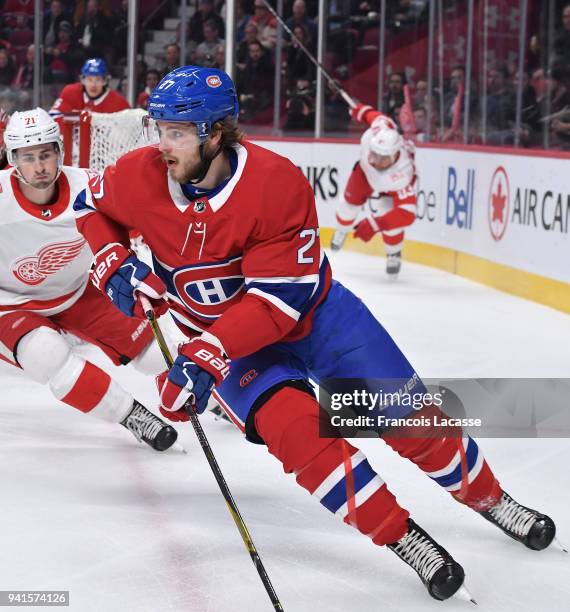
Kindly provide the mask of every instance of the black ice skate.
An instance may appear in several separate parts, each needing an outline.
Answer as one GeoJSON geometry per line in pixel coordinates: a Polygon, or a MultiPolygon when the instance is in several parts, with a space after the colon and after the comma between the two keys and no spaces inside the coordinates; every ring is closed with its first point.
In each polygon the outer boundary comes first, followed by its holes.
{"type": "Polygon", "coordinates": [[[510,537],[520,542],[530,549],[539,551],[547,548],[555,538],[556,530],[555,524],[551,518],[532,509],[523,506],[511,498],[507,493],[503,491],[501,500],[489,510],[479,513],[486,519],[498,527],[510,537]]]}
{"type": "Polygon", "coordinates": [[[349,233],[349,230],[345,230],[337,229],[333,235],[330,246],[331,250],[335,251],[339,251],[343,247],[347,237],[349,233]]]}
{"type": "Polygon", "coordinates": [[[401,255],[400,251],[395,253],[387,254],[386,259],[386,273],[391,276],[395,276],[400,272],[401,264],[401,255]]]}
{"type": "Polygon", "coordinates": [[[395,543],[387,546],[393,551],[406,563],[415,570],[426,587],[430,595],[434,598],[441,601],[448,599],[457,593],[462,598],[474,601],[463,584],[465,576],[463,568],[457,563],[445,549],[438,544],[421,528],[412,519],[408,519],[409,531],[405,536],[395,543]]]}
{"type": "Polygon", "coordinates": [[[135,400],[131,411],[121,423],[125,427],[132,432],[139,442],[143,441],[157,451],[164,451],[171,447],[176,441],[177,437],[177,433],[175,429],[150,412],[142,405],[135,400]]]}

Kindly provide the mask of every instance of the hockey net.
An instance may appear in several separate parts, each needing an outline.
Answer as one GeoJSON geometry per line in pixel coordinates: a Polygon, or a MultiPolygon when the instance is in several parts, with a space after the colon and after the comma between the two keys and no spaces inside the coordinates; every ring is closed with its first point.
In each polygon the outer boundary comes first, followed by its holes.
{"type": "Polygon", "coordinates": [[[84,111],[80,115],[63,117],[61,125],[64,140],[65,156],[64,164],[69,165],[84,167],[100,172],[107,166],[115,163],[119,157],[130,151],[149,144],[143,136],[142,119],[147,113],[142,109],[128,109],[115,113],[99,113],[84,111]]]}

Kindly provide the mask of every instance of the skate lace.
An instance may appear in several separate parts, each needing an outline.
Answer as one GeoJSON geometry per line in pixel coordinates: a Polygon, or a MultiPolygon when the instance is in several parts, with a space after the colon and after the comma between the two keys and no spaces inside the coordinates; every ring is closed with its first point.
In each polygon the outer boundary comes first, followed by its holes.
{"type": "Polygon", "coordinates": [[[521,536],[526,536],[537,517],[532,511],[522,506],[508,496],[504,496],[500,503],[493,507],[487,512],[496,520],[498,524],[515,534],[521,536]]]}
{"type": "Polygon", "coordinates": [[[412,530],[407,534],[392,547],[394,551],[407,563],[417,571],[424,581],[428,582],[436,571],[443,565],[444,561],[442,556],[432,543],[421,534],[412,530]]]}
{"type": "Polygon", "coordinates": [[[158,434],[163,427],[163,422],[141,405],[135,405],[135,407],[127,418],[125,425],[133,434],[139,442],[143,440],[153,440],[158,434]]]}

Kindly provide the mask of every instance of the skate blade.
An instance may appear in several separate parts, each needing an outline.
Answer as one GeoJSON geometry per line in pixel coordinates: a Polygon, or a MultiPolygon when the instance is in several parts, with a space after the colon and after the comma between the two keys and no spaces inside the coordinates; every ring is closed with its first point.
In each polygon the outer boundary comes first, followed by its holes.
{"type": "Polygon", "coordinates": [[[553,542],[561,549],[561,551],[567,554],[568,554],[568,550],[566,546],[564,546],[558,538],[554,538],[553,542]]]}
{"type": "Polygon", "coordinates": [[[184,454],[188,454],[187,450],[179,443],[177,442],[175,442],[170,448],[169,450],[177,451],[182,453],[184,454]]]}
{"type": "Polygon", "coordinates": [[[475,605],[478,605],[476,601],[468,590],[464,584],[454,595],[453,597],[464,601],[467,601],[475,605]]]}

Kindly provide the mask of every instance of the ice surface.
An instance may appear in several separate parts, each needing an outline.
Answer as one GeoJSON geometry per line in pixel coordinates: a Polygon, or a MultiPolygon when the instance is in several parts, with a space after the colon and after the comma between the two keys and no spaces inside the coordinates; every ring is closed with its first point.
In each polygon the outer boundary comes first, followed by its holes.
{"type": "MultiPolygon", "coordinates": [[[[187,612],[265,611],[272,608],[189,425],[179,426],[181,441],[190,453],[156,453],[137,443],[125,429],[93,420],[53,400],[48,391],[6,365],[0,365],[0,589],[70,589],[72,611],[187,612]]],[[[201,420],[285,610],[299,612],[475,611],[471,604],[457,601],[442,603],[431,600],[413,572],[389,551],[381,549],[331,515],[294,482],[264,448],[247,443],[232,426],[205,416],[201,420]]],[[[405,263],[398,282],[389,282],[383,273],[384,260],[341,251],[331,258],[335,275],[366,300],[423,376],[570,376],[570,317],[548,308],[521,300],[433,269],[405,263]]],[[[528,551],[451,498],[414,467],[376,440],[359,440],[373,464],[417,522],[438,539],[465,567],[468,585],[482,610],[528,612],[570,610],[570,557],[553,548],[539,553],[528,551]]],[[[563,439],[485,440],[480,443],[506,490],[523,503],[550,514],[558,524],[560,538],[570,545],[569,441],[563,439]]],[[[153,382],[125,368],[116,369],[90,349],[86,352],[115,373],[121,381],[152,407],[156,401],[153,382]]]]}

